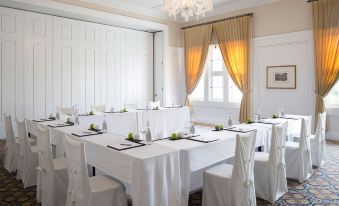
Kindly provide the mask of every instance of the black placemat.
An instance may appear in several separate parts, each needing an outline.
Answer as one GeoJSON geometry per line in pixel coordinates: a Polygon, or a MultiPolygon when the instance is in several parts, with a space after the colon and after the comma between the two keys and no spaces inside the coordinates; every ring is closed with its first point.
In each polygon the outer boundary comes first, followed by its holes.
{"type": "Polygon", "coordinates": [[[120,151],[136,148],[141,147],[147,145],[142,143],[136,143],[140,145],[136,145],[120,149],[110,145],[107,145],[105,146],[111,149],[118,150],[116,151],[120,151]]]}
{"type": "Polygon", "coordinates": [[[66,123],[62,123],[64,124],[50,125],[46,125],[53,128],[66,127],[70,126],[74,126],[73,122],[72,124],[66,123]]]}
{"type": "Polygon", "coordinates": [[[83,137],[92,136],[96,135],[103,134],[103,132],[97,132],[95,133],[91,133],[89,134],[83,133],[83,135],[75,134],[77,133],[72,133],[72,135],[79,137],[83,137]]]}

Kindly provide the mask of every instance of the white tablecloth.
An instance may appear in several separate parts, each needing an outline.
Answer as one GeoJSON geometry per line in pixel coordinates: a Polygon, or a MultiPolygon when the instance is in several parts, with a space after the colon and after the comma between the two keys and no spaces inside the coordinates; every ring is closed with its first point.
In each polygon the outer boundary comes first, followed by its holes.
{"type": "Polygon", "coordinates": [[[146,124],[147,120],[150,124],[150,128],[153,141],[154,140],[165,137],[165,136],[169,136],[174,132],[182,132],[188,127],[190,119],[189,108],[185,106],[180,108],[161,108],[158,110],[151,110],[147,111],[143,110],[131,110],[127,112],[123,113],[95,113],[95,115],[89,116],[79,116],[79,123],[84,126],[89,127],[90,124],[96,124],[101,126],[105,116],[106,121],[108,126],[108,131],[113,133],[118,134],[125,136],[131,132],[135,133],[140,132],[140,129],[146,129],[146,124]]]}
{"type": "MultiPolygon", "coordinates": [[[[181,205],[181,181],[180,174],[179,151],[173,148],[155,144],[121,151],[119,151],[106,147],[110,145],[118,144],[125,141],[125,137],[110,133],[106,133],[98,135],[89,136],[80,138],[71,134],[75,132],[87,131],[87,127],[77,125],[73,126],[56,128],[50,128],[52,141],[58,148],[62,148],[61,139],[64,134],[69,134],[76,141],[85,141],[86,159],[89,164],[103,171],[113,177],[131,185],[131,193],[133,201],[133,205],[142,206],[158,206],[160,205],[169,206],[181,205]]],[[[45,125],[59,123],[63,121],[54,121],[38,123],[45,125]]],[[[29,121],[35,125],[36,122],[29,121]]],[[[35,132],[33,129],[29,132],[35,132]]]]}

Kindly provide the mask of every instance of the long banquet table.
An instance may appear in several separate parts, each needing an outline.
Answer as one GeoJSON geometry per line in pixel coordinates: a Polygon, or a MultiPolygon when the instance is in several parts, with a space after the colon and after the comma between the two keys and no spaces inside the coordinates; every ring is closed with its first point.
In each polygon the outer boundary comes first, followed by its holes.
{"type": "MultiPolygon", "coordinates": [[[[194,172],[208,167],[226,160],[234,156],[235,150],[236,136],[237,132],[227,131],[211,131],[211,128],[201,127],[197,127],[197,134],[206,139],[217,140],[212,142],[206,143],[185,139],[174,141],[167,139],[163,139],[155,141],[150,145],[119,151],[107,147],[107,145],[112,145],[124,143],[126,136],[112,133],[106,133],[92,136],[82,137],[73,136],[72,133],[87,130],[89,126],[79,125],[56,128],[50,128],[51,138],[52,143],[58,148],[62,148],[61,140],[64,134],[68,134],[76,141],[81,141],[85,142],[86,154],[86,158],[89,164],[99,169],[109,175],[125,183],[130,185],[133,204],[139,206],[159,206],[157,205],[172,206],[187,205],[191,182],[190,181],[190,175],[194,172]]],[[[269,149],[272,125],[259,123],[237,125],[236,128],[247,129],[257,129],[256,147],[263,146],[269,149]]],[[[35,127],[39,124],[46,125],[64,122],[59,120],[43,122],[28,121],[30,133],[36,135],[35,127]]]]}

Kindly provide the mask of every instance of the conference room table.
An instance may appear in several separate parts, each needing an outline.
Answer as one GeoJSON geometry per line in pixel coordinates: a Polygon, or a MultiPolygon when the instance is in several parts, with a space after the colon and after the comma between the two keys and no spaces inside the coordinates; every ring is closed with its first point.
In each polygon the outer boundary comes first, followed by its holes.
{"type": "Polygon", "coordinates": [[[112,113],[108,112],[97,112],[92,115],[79,115],[79,125],[89,126],[91,124],[95,124],[101,126],[105,118],[108,128],[108,132],[110,132],[122,135],[128,135],[128,133],[140,133],[141,130],[146,130],[146,123],[149,122],[152,136],[152,140],[156,140],[165,136],[170,136],[174,132],[183,132],[189,126],[190,118],[189,107],[186,106],[178,107],[171,108],[165,107],[161,107],[157,110],[131,109],[126,112],[116,112],[112,113]]]}
{"type": "MultiPolygon", "coordinates": [[[[133,205],[142,206],[155,206],[162,205],[166,206],[187,205],[191,182],[190,175],[194,172],[224,161],[234,156],[236,140],[236,135],[255,129],[257,130],[256,147],[262,146],[266,147],[270,142],[271,124],[256,123],[254,124],[247,124],[235,125],[236,129],[242,132],[237,132],[224,130],[220,131],[214,131],[209,127],[197,127],[196,132],[197,136],[192,139],[182,139],[174,141],[166,138],[156,140],[150,145],[145,145],[124,149],[124,145],[135,144],[126,140],[126,135],[115,134],[110,132],[88,136],[80,137],[74,135],[88,130],[88,126],[78,125],[59,127],[54,128],[50,126],[51,142],[58,148],[62,147],[62,139],[67,133],[73,140],[85,142],[86,158],[88,164],[97,168],[113,178],[117,179],[130,186],[133,205]]],[[[28,120],[29,130],[30,133],[36,135],[36,124],[53,126],[64,122],[60,120],[41,122],[28,120]]]]}

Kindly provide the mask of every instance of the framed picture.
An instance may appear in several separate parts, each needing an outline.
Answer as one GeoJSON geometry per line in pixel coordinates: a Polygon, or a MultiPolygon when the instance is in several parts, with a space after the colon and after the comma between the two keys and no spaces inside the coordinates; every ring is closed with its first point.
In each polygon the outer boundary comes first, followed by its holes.
{"type": "Polygon", "coordinates": [[[267,66],[267,72],[266,85],[267,89],[296,89],[296,65],[284,65],[282,66],[267,66]]]}

